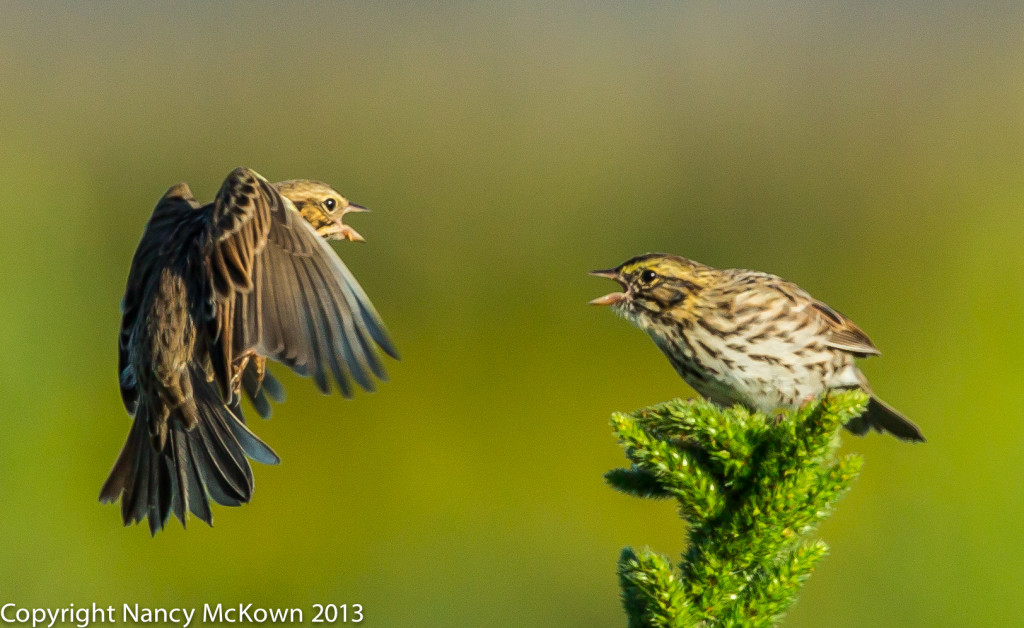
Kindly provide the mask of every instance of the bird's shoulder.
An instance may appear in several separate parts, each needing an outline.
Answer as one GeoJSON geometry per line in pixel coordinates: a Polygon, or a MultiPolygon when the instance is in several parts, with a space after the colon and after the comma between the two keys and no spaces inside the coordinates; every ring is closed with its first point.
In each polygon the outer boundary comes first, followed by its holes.
{"type": "Polygon", "coordinates": [[[199,229],[203,220],[200,204],[195,199],[186,183],[182,182],[170,187],[157,203],[143,231],[132,260],[128,275],[125,296],[122,303],[122,311],[127,312],[142,293],[154,280],[162,268],[173,261],[173,252],[193,237],[192,231],[199,229]]]}

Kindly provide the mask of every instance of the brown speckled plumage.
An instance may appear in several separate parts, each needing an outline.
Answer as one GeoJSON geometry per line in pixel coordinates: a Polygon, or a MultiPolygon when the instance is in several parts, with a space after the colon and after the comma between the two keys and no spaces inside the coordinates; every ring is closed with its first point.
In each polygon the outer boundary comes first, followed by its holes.
{"type": "MultiPolygon", "coordinates": [[[[648,333],[684,380],[702,395],[721,405],[741,404],[749,408],[769,412],[778,408],[795,408],[827,390],[858,387],[871,392],[867,380],[855,364],[855,359],[880,354],[866,334],[845,316],[814,298],[795,284],[768,273],[740,269],[718,270],[675,255],[647,254],[632,259],[616,268],[592,273],[618,281],[624,290],[593,300],[594,305],[612,305],[617,312],[648,333]]],[[[846,426],[861,436],[871,428],[908,440],[924,441],[918,427],[873,395],[868,412],[846,426]]]]}

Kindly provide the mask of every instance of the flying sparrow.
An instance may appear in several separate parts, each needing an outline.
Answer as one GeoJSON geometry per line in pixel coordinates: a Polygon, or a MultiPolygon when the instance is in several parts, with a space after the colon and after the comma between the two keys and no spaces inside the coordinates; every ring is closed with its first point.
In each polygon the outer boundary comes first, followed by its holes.
{"type": "Polygon", "coordinates": [[[267,465],[279,462],[277,455],[247,428],[239,406],[240,391],[244,389],[264,417],[271,411],[267,397],[283,399],[283,389],[266,371],[267,357],[286,364],[301,375],[311,375],[321,390],[328,393],[331,378],[343,394],[352,394],[351,380],[372,391],[375,377],[387,378],[376,348],[396,358],[397,353],[368,297],[324,238],[362,240],[358,233],[340,221],[347,212],[362,211],[326,184],[298,179],[273,185],[252,170],[239,167],[226,178],[214,202],[200,206],[185,183],[173,186],[158,202],[134,255],[123,300],[119,352],[119,375],[122,400],[134,423],[124,446],[99,496],[102,502],[120,501],[125,525],[147,519],[152,534],[164,527],[172,511],[184,524],[189,511],[208,524],[213,523],[209,500],[232,506],[250,501],[254,480],[247,457],[267,465]]]}

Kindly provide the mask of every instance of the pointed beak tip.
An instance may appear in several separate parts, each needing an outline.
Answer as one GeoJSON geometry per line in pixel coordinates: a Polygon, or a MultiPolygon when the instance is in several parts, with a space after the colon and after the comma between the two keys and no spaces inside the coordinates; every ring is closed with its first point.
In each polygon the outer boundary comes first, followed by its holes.
{"type": "Polygon", "coordinates": [[[614,279],[617,275],[616,269],[601,269],[599,270],[592,270],[587,273],[593,276],[605,278],[610,278],[614,279]]]}

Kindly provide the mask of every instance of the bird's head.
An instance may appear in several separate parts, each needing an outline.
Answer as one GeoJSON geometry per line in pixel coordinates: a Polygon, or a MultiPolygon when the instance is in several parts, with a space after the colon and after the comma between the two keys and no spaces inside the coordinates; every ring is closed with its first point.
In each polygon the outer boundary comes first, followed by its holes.
{"type": "Polygon", "coordinates": [[[366,240],[351,227],[342,222],[343,216],[349,213],[370,211],[365,207],[352,203],[330,186],[322,182],[303,179],[296,179],[273,184],[281,194],[292,202],[305,220],[310,223],[320,236],[329,239],[356,241],[362,242],[366,240]]]}
{"type": "Polygon", "coordinates": [[[665,315],[676,315],[692,305],[693,299],[711,280],[710,268],[679,256],[656,253],[648,253],[631,259],[612,269],[591,271],[591,275],[616,280],[622,288],[622,292],[614,292],[590,301],[591,305],[612,306],[615,311],[643,329],[648,329],[665,315]]]}

